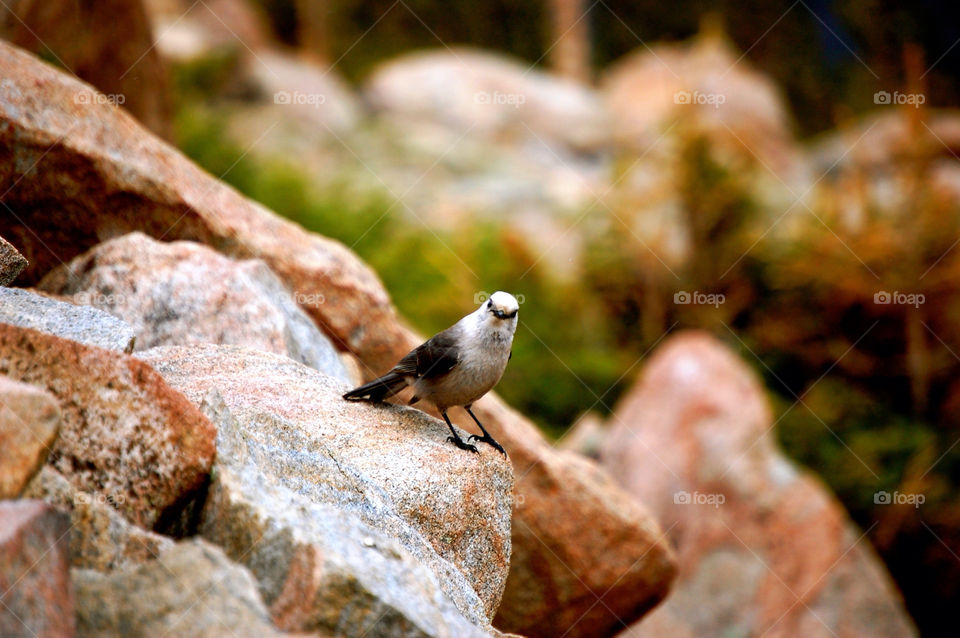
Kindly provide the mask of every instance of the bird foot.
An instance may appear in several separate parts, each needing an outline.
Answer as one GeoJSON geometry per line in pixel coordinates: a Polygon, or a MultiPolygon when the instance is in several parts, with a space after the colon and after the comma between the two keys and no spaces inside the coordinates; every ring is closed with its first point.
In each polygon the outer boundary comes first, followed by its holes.
{"type": "Polygon", "coordinates": [[[452,436],[448,436],[447,440],[455,444],[458,448],[476,453],[479,453],[478,449],[475,446],[465,442],[461,439],[457,437],[452,436]]]}
{"type": "Polygon", "coordinates": [[[475,440],[479,442],[483,442],[488,444],[498,451],[506,457],[507,454],[503,447],[495,440],[491,437],[487,436],[471,435],[467,439],[471,441],[475,440]]]}

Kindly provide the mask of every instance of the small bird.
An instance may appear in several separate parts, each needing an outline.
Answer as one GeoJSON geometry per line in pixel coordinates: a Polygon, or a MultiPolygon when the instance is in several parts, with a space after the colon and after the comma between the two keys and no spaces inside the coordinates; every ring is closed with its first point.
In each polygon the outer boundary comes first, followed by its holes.
{"type": "Polygon", "coordinates": [[[499,290],[485,300],[475,311],[464,317],[451,327],[435,335],[403,357],[388,373],[343,395],[344,399],[355,401],[379,402],[398,393],[408,386],[414,386],[414,395],[409,402],[410,406],[423,398],[434,402],[453,434],[447,438],[459,448],[477,453],[477,448],[459,437],[453,427],[447,414],[449,407],[462,406],[481,429],[483,436],[471,435],[468,439],[487,443],[506,456],[505,450],[486,430],[471,410],[472,404],[490,390],[499,382],[512,355],[511,347],[517,324],[519,304],[513,295],[499,290]]]}

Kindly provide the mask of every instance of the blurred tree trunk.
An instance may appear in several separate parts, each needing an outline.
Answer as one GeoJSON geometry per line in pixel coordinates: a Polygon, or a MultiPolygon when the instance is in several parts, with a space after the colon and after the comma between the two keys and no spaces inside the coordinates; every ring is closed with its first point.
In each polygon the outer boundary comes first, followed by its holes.
{"type": "Polygon", "coordinates": [[[549,52],[550,65],[556,73],[566,78],[588,85],[591,80],[589,22],[583,0],[551,0],[549,7],[551,26],[551,48],[549,52]]]}
{"type": "Polygon", "coordinates": [[[301,51],[324,61],[329,60],[329,34],[327,29],[330,9],[329,3],[324,0],[296,0],[295,6],[297,15],[298,43],[301,51]]]}

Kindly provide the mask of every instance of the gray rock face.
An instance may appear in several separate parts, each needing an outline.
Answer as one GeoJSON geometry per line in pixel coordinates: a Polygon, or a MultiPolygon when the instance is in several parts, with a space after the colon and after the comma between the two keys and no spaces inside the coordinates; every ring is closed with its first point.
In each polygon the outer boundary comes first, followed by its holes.
{"type": "Polygon", "coordinates": [[[27,260],[18,252],[14,246],[0,236],[0,286],[7,286],[14,281],[28,264],[27,260]]]}
{"type": "Polygon", "coordinates": [[[130,523],[112,507],[110,502],[102,494],[94,494],[77,490],[58,471],[46,465],[28,486],[24,493],[25,497],[44,501],[69,512],[71,529],[70,540],[70,563],[72,567],[90,569],[106,572],[139,564],[155,559],[162,551],[175,543],[172,539],[138,527],[130,523]]]}
{"type": "Polygon", "coordinates": [[[60,420],[60,411],[55,398],[49,393],[35,386],[18,382],[0,375],[0,499],[17,498],[30,480],[42,466],[52,448],[58,432],[60,420]]]}
{"type": "Polygon", "coordinates": [[[84,344],[127,353],[132,352],[134,347],[134,333],[132,328],[121,320],[95,308],[83,305],[79,306],[49,298],[23,289],[0,287],[0,322],[33,329],[84,344]]]}
{"type": "Polygon", "coordinates": [[[329,630],[345,635],[361,634],[376,622],[378,635],[483,635],[502,595],[509,564],[513,480],[510,465],[492,449],[473,456],[447,443],[445,425],[418,411],[396,406],[378,407],[344,402],[340,396],[347,387],[311,369],[275,355],[231,346],[160,347],[139,355],[204,410],[218,426],[218,458],[200,532],[252,568],[278,627],[290,630],[329,630]]]}
{"type": "Polygon", "coordinates": [[[103,243],[48,274],[39,285],[40,289],[70,297],[78,303],[92,305],[129,323],[136,334],[138,351],[157,346],[208,343],[242,345],[284,355],[349,383],[346,370],[332,344],[316,327],[279,280],[261,260],[232,260],[201,244],[185,241],[159,242],[137,231],[103,243]]]}
{"type": "Polygon", "coordinates": [[[220,549],[201,539],[194,539],[172,545],[162,552],[156,561],[107,575],[92,570],[72,569],[77,603],[77,636],[84,637],[173,636],[194,638],[231,636],[235,638],[256,638],[282,635],[270,623],[269,615],[257,592],[255,582],[247,569],[230,561],[220,549]]]}

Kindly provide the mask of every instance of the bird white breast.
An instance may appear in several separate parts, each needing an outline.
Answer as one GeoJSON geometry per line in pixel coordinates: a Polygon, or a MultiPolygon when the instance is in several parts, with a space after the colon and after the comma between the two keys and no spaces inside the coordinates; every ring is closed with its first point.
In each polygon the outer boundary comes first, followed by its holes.
{"type": "Polygon", "coordinates": [[[449,373],[441,379],[430,382],[421,379],[415,382],[416,395],[431,400],[442,409],[447,407],[469,405],[491,390],[499,381],[505,370],[511,352],[514,325],[505,322],[492,328],[489,324],[475,324],[465,328],[472,333],[472,337],[464,340],[465,345],[460,351],[460,361],[449,373]]]}

